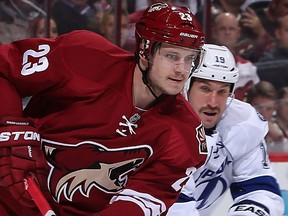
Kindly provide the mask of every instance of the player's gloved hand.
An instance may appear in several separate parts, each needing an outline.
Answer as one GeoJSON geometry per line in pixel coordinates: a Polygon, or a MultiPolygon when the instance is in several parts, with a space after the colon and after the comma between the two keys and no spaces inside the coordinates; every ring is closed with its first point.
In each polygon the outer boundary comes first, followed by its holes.
{"type": "Polygon", "coordinates": [[[263,205],[257,202],[250,200],[242,200],[244,201],[234,204],[229,210],[228,216],[232,216],[270,216],[270,213],[268,209],[263,205]]]}
{"type": "Polygon", "coordinates": [[[7,187],[12,196],[22,204],[28,207],[33,207],[36,205],[28,193],[25,188],[24,180],[27,175],[32,175],[37,183],[38,183],[41,189],[46,189],[47,169],[47,164],[43,153],[41,149],[41,141],[40,136],[29,120],[25,118],[10,118],[8,119],[0,119],[0,184],[7,187]]]}

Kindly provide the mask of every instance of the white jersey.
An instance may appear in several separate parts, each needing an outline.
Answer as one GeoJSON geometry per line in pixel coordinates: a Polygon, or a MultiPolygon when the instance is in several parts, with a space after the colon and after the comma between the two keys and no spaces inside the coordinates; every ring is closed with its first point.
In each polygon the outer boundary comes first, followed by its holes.
{"type": "MultiPolygon", "coordinates": [[[[183,189],[178,201],[169,209],[168,216],[214,216],[213,211],[222,199],[225,192],[230,188],[234,203],[244,202],[247,200],[259,203],[269,212],[270,216],[282,216],[284,211],[284,204],[280,194],[280,190],[271,166],[267,153],[264,138],[268,130],[268,125],[261,115],[256,112],[254,108],[247,103],[234,99],[228,106],[217,126],[213,134],[206,134],[206,139],[208,147],[208,156],[205,164],[196,171],[191,179],[187,183],[183,189]]],[[[254,216],[259,214],[250,214],[254,216]]]]}

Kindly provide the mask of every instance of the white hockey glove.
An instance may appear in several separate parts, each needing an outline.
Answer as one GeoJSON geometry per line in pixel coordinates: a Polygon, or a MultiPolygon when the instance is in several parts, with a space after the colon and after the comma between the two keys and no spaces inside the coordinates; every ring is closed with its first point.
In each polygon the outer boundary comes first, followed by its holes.
{"type": "Polygon", "coordinates": [[[250,200],[245,200],[238,203],[235,203],[229,210],[228,215],[231,216],[270,216],[270,213],[268,209],[263,205],[257,202],[250,200]]]}

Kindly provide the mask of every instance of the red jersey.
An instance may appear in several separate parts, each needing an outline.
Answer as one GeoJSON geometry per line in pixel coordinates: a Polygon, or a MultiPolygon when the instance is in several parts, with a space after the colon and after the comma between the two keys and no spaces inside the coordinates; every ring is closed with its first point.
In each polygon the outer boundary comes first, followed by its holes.
{"type": "Polygon", "coordinates": [[[33,96],[23,114],[33,120],[43,139],[43,150],[50,168],[48,182],[48,187],[55,201],[53,205],[55,213],[62,216],[69,215],[87,215],[98,212],[102,215],[158,215],[166,211],[177,198],[181,188],[196,167],[201,166],[205,160],[206,156],[205,136],[202,124],[182,95],[168,96],[146,111],[140,110],[133,106],[132,88],[135,63],[134,56],[115,46],[99,35],[85,31],[76,31],[54,39],[28,39],[0,46],[0,67],[2,91],[1,97],[2,101],[6,101],[0,109],[1,115],[9,116],[22,115],[20,97],[33,96]]]}

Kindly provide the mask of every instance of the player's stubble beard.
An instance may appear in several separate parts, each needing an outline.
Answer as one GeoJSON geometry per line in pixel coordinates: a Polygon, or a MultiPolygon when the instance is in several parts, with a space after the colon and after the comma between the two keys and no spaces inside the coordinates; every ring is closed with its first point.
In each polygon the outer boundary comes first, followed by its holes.
{"type": "MultiPolygon", "coordinates": [[[[182,88],[177,91],[174,91],[170,90],[169,92],[169,88],[165,86],[167,84],[164,81],[153,78],[151,80],[151,69],[148,73],[148,78],[147,76],[148,82],[150,86],[153,90],[155,94],[159,96],[162,95],[175,95],[179,94],[184,86],[184,83],[182,87],[182,88]]],[[[167,77],[166,79],[168,79],[167,77]]],[[[162,78],[163,80],[163,77],[162,78]]]]}

